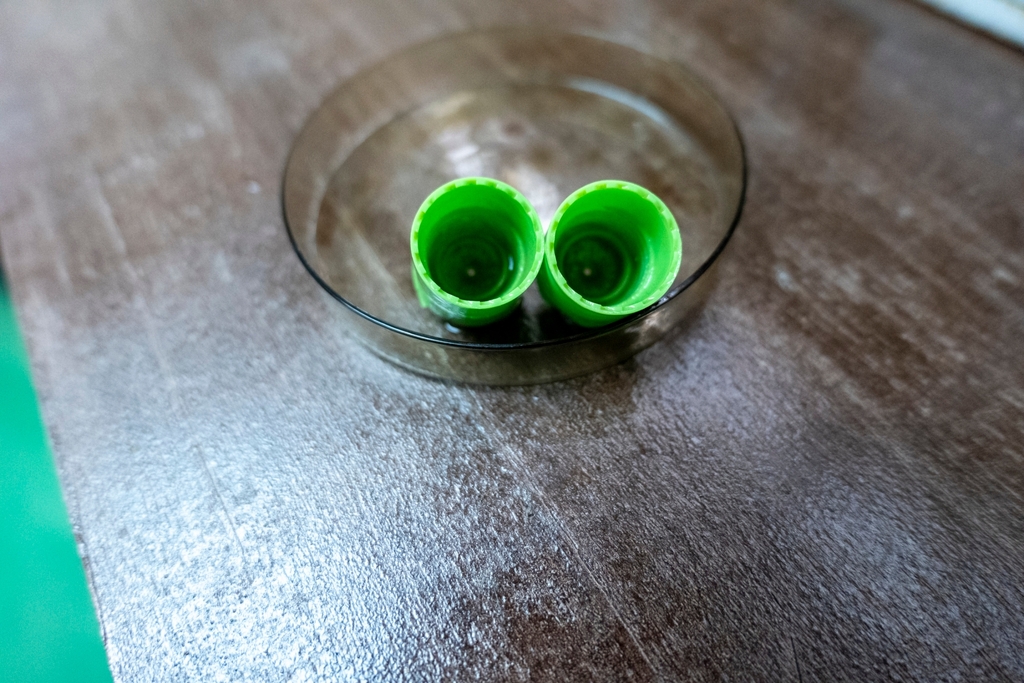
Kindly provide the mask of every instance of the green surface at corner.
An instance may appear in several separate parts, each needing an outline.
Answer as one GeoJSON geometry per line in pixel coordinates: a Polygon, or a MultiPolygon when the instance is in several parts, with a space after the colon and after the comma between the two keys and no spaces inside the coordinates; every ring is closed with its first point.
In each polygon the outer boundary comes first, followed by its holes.
{"type": "Polygon", "coordinates": [[[4,283],[0,278],[0,680],[21,683],[48,682],[98,682],[111,680],[97,621],[39,415],[26,358],[4,283]]]}

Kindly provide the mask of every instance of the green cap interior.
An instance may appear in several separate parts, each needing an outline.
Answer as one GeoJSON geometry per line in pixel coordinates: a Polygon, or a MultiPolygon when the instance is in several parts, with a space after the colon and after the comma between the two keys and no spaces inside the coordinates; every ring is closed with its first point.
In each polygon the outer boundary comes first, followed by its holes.
{"type": "Polygon", "coordinates": [[[658,197],[640,186],[622,181],[600,181],[581,188],[564,202],[556,213],[546,239],[545,266],[540,283],[542,293],[548,301],[576,322],[585,326],[603,325],[643,309],[657,301],[667,292],[675,278],[681,264],[682,244],[677,224],[670,211],[658,197]]]}
{"type": "Polygon", "coordinates": [[[413,224],[410,240],[413,263],[413,280],[422,304],[447,320],[464,325],[482,325],[496,320],[511,311],[517,300],[537,275],[542,261],[543,231],[537,214],[525,197],[509,185],[493,179],[476,177],[450,182],[432,193],[422,205],[413,224]]]}

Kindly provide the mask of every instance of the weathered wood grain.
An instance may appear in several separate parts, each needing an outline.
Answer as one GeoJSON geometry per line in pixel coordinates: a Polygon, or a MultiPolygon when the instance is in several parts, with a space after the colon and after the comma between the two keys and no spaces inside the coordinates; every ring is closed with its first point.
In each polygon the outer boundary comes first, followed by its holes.
{"type": "Polygon", "coordinates": [[[117,680],[509,679],[1018,680],[1024,678],[1024,69],[1024,56],[908,3],[872,0],[660,3],[530,2],[516,6],[473,2],[30,2],[0,4],[0,241],[68,501],[117,680]],[[418,378],[379,361],[346,336],[287,244],[277,197],[285,155],[302,121],[338,81],[396,48],[449,31],[511,21],[589,30],[686,62],[721,94],[739,120],[749,150],[750,183],[744,219],[720,266],[718,287],[698,322],[625,364],[577,381],[516,390],[460,387],[418,378]]]}

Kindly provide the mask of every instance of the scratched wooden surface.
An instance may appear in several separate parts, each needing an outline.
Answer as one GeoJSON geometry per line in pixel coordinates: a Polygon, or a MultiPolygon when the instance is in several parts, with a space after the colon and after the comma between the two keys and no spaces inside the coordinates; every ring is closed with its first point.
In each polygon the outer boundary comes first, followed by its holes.
{"type": "Polygon", "coordinates": [[[28,0],[0,4],[0,241],[64,487],[116,680],[679,680],[1023,680],[1024,672],[1024,55],[899,0],[614,3],[603,1],[505,3],[284,1],[174,2],[28,0]],[[378,360],[336,329],[335,315],[288,246],[278,202],[280,172],[299,125],[338,81],[397,48],[444,32],[511,21],[588,30],[685,62],[720,92],[744,131],[751,168],[747,208],[706,309],[694,324],[623,365],[572,382],[518,389],[465,388],[415,377],[378,360]]]}

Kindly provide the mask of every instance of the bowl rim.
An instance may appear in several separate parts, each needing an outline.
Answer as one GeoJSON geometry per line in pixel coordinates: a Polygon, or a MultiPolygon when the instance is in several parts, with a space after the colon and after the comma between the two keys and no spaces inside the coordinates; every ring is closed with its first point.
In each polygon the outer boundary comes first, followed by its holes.
{"type": "Polygon", "coordinates": [[[630,325],[663,307],[695,283],[717,260],[731,240],[744,211],[748,180],[748,164],[745,140],[736,119],[726,105],[701,77],[694,73],[681,62],[659,57],[623,43],[596,36],[560,30],[511,28],[487,28],[448,33],[403,47],[360,69],[333,88],[309,114],[295,138],[284,165],[279,196],[284,223],[291,246],[306,270],[329,295],[359,317],[390,332],[419,341],[445,347],[478,351],[531,350],[572,344],[599,337],[630,325]],[[721,107],[738,141],[741,167],[739,193],[734,214],[724,235],[711,253],[693,273],[650,306],[606,325],[593,328],[581,328],[580,332],[562,337],[536,341],[500,343],[462,341],[433,336],[401,327],[368,313],[343,297],[322,278],[305,257],[296,240],[287,211],[286,196],[288,175],[293,163],[298,141],[307,133],[321,107],[353,80],[381,66],[388,61],[400,55],[422,49],[432,44],[486,34],[503,33],[523,33],[528,31],[538,34],[572,36],[628,49],[647,57],[661,61],[682,70],[721,107]]]}

